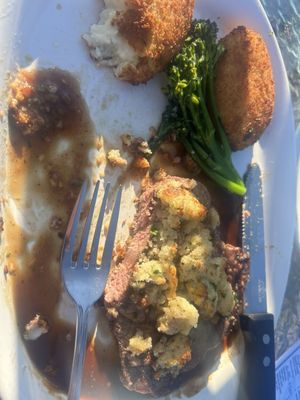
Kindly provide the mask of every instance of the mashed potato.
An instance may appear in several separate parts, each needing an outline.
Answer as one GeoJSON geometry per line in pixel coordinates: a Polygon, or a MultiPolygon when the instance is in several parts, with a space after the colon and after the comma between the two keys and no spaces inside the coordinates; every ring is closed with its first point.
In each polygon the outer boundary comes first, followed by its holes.
{"type": "Polygon", "coordinates": [[[116,77],[134,83],[146,82],[156,73],[162,70],[170,61],[179,49],[189,29],[192,17],[194,5],[194,0],[120,0],[105,0],[105,9],[101,12],[98,24],[92,25],[88,34],[82,35],[89,48],[91,56],[98,66],[112,66],[116,77]]]}
{"type": "Polygon", "coordinates": [[[91,33],[83,35],[83,37],[90,49],[90,54],[98,66],[107,66],[115,68],[116,75],[118,74],[118,70],[121,70],[129,64],[136,65],[138,61],[138,57],[135,51],[121,35],[118,30],[118,27],[113,24],[113,20],[117,17],[117,12],[122,10],[124,6],[124,1],[106,1],[105,3],[107,8],[102,11],[98,24],[91,25],[90,32],[91,33]]]}

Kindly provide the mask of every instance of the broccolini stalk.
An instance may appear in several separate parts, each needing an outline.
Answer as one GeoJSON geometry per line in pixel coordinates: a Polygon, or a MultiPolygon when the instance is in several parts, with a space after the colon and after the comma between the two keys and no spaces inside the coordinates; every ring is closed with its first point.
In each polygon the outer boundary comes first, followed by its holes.
{"type": "Polygon", "coordinates": [[[217,24],[208,20],[195,20],[180,52],[176,55],[167,69],[168,83],[164,90],[168,100],[168,105],[162,116],[162,120],[157,134],[150,143],[153,153],[170,132],[176,133],[177,139],[182,142],[188,152],[201,169],[214,181],[230,191],[239,195],[245,195],[246,189],[243,182],[231,161],[231,151],[228,141],[218,114],[214,93],[214,68],[219,57],[223,51],[223,47],[217,42],[217,24]]]}

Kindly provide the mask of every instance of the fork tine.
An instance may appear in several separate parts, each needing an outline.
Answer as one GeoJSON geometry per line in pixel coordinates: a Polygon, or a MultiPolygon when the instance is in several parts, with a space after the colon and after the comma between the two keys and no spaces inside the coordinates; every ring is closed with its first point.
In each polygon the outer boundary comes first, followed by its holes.
{"type": "Polygon", "coordinates": [[[87,190],[87,181],[85,180],[82,186],[81,190],[77,199],[74,207],[67,227],[63,249],[63,255],[65,256],[66,250],[69,253],[71,258],[74,250],[75,243],[78,226],[86,194],[87,190]]]}
{"type": "Polygon", "coordinates": [[[100,237],[106,206],[107,200],[110,188],[110,183],[107,183],[106,185],[101,207],[96,227],[92,244],[90,260],[91,265],[95,265],[97,260],[97,256],[100,237]]]}
{"type": "Polygon", "coordinates": [[[89,234],[93,216],[98,194],[99,188],[99,181],[97,181],[94,191],[88,215],[86,219],[86,220],[83,232],[82,237],[81,243],[77,260],[77,265],[82,266],[84,265],[85,254],[88,241],[89,234]]]}
{"type": "Polygon", "coordinates": [[[110,267],[115,238],[118,221],[119,214],[121,201],[122,191],[122,187],[120,186],[117,193],[115,202],[111,217],[108,233],[106,239],[105,245],[102,258],[101,265],[106,275],[108,275],[110,267]]]}

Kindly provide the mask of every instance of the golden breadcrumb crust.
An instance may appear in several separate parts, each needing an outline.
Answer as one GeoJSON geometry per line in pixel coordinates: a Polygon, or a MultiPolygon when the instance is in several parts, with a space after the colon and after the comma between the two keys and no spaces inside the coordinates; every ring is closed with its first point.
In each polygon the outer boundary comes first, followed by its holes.
{"type": "Polygon", "coordinates": [[[133,64],[123,69],[118,77],[133,83],[147,82],[153,75],[162,70],[170,61],[173,56],[177,53],[183,42],[189,30],[193,13],[194,5],[194,0],[128,0],[126,4],[128,9],[123,12],[119,12],[113,23],[117,25],[120,33],[136,51],[139,57],[139,61],[136,67],[133,64]]]}
{"type": "Polygon", "coordinates": [[[215,87],[217,104],[222,122],[227,133],[232,150],[239,150],[251,145],[258,140],[271,120],[274,107],[275,92],[271,62],[266,45],[262,37],[257,33],[243,26],[239,26],[220,41],[225,48],[225,52],[220,58],[216,66],[215,87]]]}

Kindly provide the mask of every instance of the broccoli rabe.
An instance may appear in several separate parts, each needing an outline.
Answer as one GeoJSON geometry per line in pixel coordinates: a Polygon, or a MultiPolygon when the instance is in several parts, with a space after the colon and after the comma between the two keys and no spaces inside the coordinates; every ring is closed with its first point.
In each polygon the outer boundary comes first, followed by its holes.
{"type": "Polygon", "coordinates": [[[218,59],[223,52],[223,48],[217,40],[217,33],[218,29],[216,23],[206,20],[195,20],[181,50],[173,59],[167,69],[168,85],[163,89],[168,99],[168,104],[162,116],[162,120],[156,136],[149,142],[153,153],[170,132],[176,133],[177,140],[181,142],[197,164],[212,180],[230,191],[239,195],[245,195],[246,189],[243,182],[231,161],[231,150],[226,135],[219,117],[214,94],[214,68],[218,59]]]}

